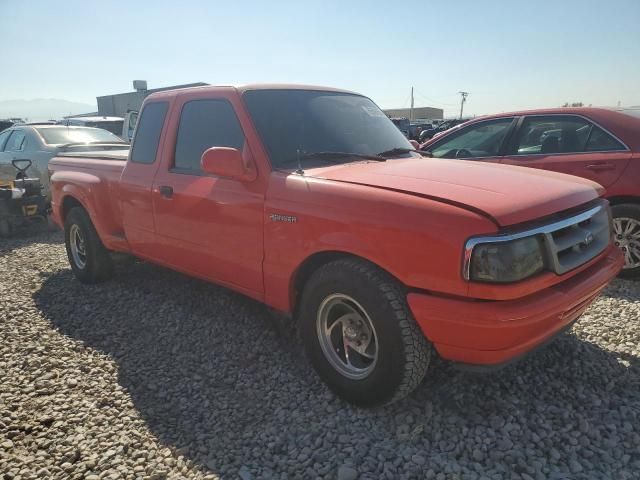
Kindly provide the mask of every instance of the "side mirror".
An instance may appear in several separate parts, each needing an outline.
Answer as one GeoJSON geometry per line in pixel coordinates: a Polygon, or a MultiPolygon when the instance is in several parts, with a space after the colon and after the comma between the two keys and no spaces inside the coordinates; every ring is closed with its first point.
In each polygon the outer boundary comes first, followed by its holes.
{"type": "Polygon", "coordinates": [[[243,153],[237,149],[226,147],[211,147],[202,154],[201,161],[201,168],[203,172],[221,177],[244,181],[252,181],[255,177],[255,171],[249,161],[244,162],[243,153]]]}

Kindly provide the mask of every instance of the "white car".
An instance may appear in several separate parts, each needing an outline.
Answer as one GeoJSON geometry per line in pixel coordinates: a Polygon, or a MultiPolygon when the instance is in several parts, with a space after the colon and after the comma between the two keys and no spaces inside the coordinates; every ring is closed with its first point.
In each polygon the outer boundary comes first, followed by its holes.
{"type": "Polygon", "coordinates": [[[14,180],[18,172],[12,164],[12,160],[23,159],[28,159],[32,161],[32,165],[27,171],[28,177],[40,179],[43,186],[43,193],[50,200],[48,172],[48,162],[60,152],[78,152],[102,150],[128,150],[129,145],[117,136],[106,130],[98,128],[42,124],[44,125],[16,125],[0,132],[0,181],[14,180]]]}

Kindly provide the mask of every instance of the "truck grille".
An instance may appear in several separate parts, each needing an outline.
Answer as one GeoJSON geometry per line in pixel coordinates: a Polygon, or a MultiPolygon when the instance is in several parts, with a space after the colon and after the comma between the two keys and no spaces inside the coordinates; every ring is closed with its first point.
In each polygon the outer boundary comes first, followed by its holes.
{"type": "Polygon", "coordinates": [[[587,262],[596,257],[606,249],[611,239],[611,214],[606,200],[601,200],[597,204],[582,212],[563,219],[535,226],[528,229],[491,236],[473,237],[466,241],[463,265],[463,277],[468,281],[471,277],[471,265],[474,247],[480,244],[488,244],[513,241],[529,237],[536,237],[542,240],[545,270],[561,275],[587,262]]]}
{"type": "Polygon", "coordinates": [[[547,268],[558,274],[562,274],[587,262],[602,252],[607,246],[610,240],[611,231],[610,224],[610,212],[605,202],[577,215],[576,215],[547,226],[542,233],[544,238],[547,251],[547,268]]]}

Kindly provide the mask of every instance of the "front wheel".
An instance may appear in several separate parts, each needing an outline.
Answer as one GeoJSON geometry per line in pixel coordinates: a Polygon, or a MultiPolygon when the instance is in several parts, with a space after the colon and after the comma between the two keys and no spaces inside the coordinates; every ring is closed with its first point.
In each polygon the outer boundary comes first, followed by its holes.
{"type": "Polygon", "coordinates": [[[620,277],[627,278],[636,278],[640,277],[640,205],[632,204],[619,204],[612,207],[614,238],[615,245],[621,249],[625,258],[625,264],[620,274],[620,277]]]}
{"type": "Polygon", "coordinates": [[[353,404],[366,407],[391,403],[408,395],[422,380],[427,370],[431,354],[431,347],[413,318],[406,302],[406,294],[398,283],[384,272],[369,263],[354,259],[345,259],[332,262],[322,267],[314,273],[305,286],[299,311],[300,330],[310,361],[321,378],[336,394],[353,404]]]}
{"type": "Polygon", "coordinates": [[[81,206],[71,209],[65,219],[65,245],[70,265],[75,276],[83,283],[98,283],[106,280],[112,275],[113,265],[109,252],[102,243],[86,211],[81,206]]]}

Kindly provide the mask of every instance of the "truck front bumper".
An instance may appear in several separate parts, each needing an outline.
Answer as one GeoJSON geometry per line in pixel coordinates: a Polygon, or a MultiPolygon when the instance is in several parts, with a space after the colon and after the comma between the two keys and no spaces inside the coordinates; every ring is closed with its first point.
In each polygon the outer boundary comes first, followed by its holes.
{"type": "Polygon", "coordinates": [[[407,298],[410,307],[425,336],[433,343],[440,356],[448,360],[474,365],[495,366],[507,363],[531,351],[562,331],[580,316],[613,278],[617,275],[625,261],[618,248],[610,248],[608,252],[594,264],[569,279],[531,295],[514,300],[496,301],[456,299],[417,293],[410,293],[407,298]]]}

